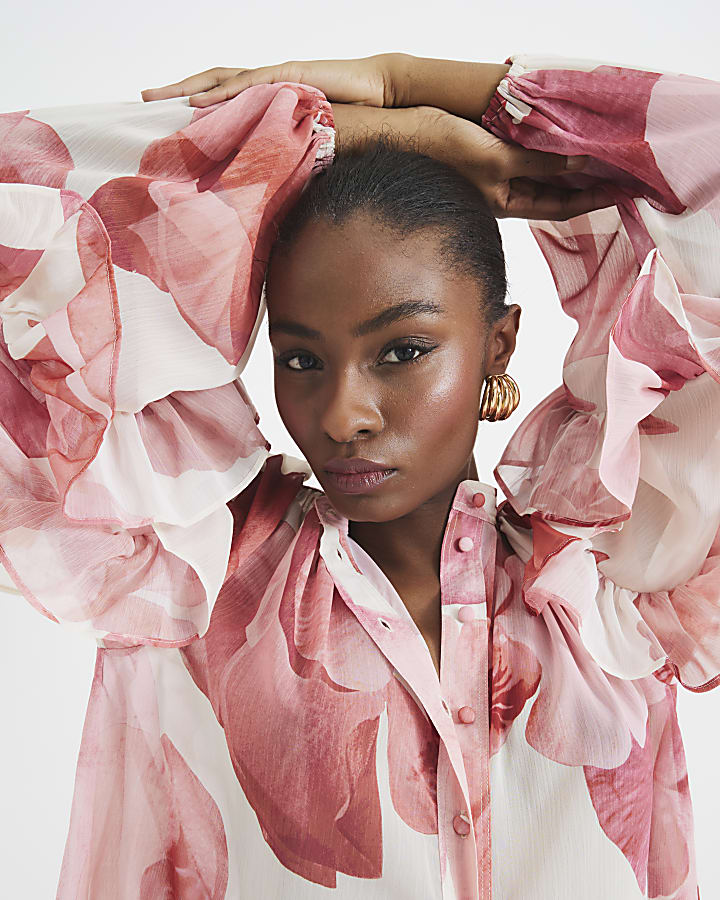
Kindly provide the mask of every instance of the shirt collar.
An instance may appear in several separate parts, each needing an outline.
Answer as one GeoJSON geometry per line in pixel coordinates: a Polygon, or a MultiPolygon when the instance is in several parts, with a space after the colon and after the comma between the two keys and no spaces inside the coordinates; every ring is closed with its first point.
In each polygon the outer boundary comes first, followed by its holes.
{"type": "MultiPolygon", "coordinates": [[[[495,523],[496,515],[497,487],[474,479],[465,479],[459,483],[456,489],[451,507],[451,517],[454,511],[465,513],[495,523]],[[473,497],[478,494],[482,494],[485,502],[480,506],[475,505],[473,497]]],[[[330,525],[337,529],[345,539],[348,533],[349,520],[336,510],[325,493],[319,493],[316,497],[314,503],[318,516],[323,526],[330,525]]]]}

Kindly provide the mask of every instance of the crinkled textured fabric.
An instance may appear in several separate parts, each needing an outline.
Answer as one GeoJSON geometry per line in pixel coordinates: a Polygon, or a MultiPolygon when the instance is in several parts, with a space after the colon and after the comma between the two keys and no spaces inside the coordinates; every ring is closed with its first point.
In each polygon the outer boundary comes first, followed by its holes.
{"type": "Polygon", "coordinates": [[[304,484],[311,473],[306,461],[271,452],[240,376],[264,313],[262,283],[272,229],[318,168],[333,162],[333,111],[320,91],[300,84],[260,85],[207,109],[192,109],[185,99],[30,110],[0,115],[0,555],[7,585],[56,622],[85,631],[98,646],[58,897],[115,900],[284,897],[404,898],[562,900],[697,899],[691,799],[676,709],[677,685],[700,692],[720,684],[720,299],[720,85],[706,80],[562,58],[517,56],[491,102],[482,124],[500,137],[526,147],[591,157],[584,171],[561,177],[566,185],[610,184],[617,206],[559,223],[531,222],[565,311],[579,323],[558,388],[521,422],[494,471],[507,499],[496,506],[496,487],[472,479],[459,483],[444,533],[440,567],[442,622],[440,679],[421,635],[387,576],[348,534],[348,523],[321,492],[304,484]]]}

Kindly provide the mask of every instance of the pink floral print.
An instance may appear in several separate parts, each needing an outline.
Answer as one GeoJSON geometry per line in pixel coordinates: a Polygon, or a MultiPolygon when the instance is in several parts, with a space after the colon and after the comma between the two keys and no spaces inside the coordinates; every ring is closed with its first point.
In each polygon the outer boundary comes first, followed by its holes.
{"type": "Polygon", "coordinates": [[[458,484],[447,520],[440,561],[442,635],[440,677],[396,587],[348,533],[348,523],[307,480],[307,462],[271,451],[241,376],[264,313],[262,288],[273,229],[313,175],[334,159],[332,106],[317,88],[296,84],[258,85],[202,111],[178,100],[7,112],[0,117],[0,574],[47,618],[88,633],[98,646],[57,898],[151,898],[318,897],[329,889],[348,900],[387,898],[569,900],[698,900],[689,780],[676,711],[677,686],[700,692],[720,685],[720,496],[717,491],[720,346],[718,285],[720,85],[706,80],[581,61],[516,56],[492,99],[482,124],[501,139],[529,148],[589,156],[583,172],[562,176],[567,186],[605,185],[615,205],[565,222],[533,222],[530,228],[551,270],[562,307],[579,325],[564,362],[562,383],[520,423],[493,472],[505,499],[488,483],[467,479],[458,484]]]}

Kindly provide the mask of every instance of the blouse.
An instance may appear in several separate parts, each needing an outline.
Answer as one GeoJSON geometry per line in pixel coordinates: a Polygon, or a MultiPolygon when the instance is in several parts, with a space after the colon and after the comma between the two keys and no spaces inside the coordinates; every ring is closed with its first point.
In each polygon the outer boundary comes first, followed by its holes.
{"type": "Polygon", "coordinates": [[[529,225],[553,275],[562,308],[579,326],[565,357],[562,383],[520,423],[493,472],[507,499],[497,504],[496,486],[468,478],[458,484],[443,536],[440,566],[442,624],[439,678],[424,640],[387,575],[348,534],[348,521],[312,486],[307,461],[271,451],[241,376],[265,311],[263,284],[272,227],[334,154],[332,109],[319,89],[294,83],[258,85],[210,108],[192,108],[185,98],[25,110],[0,115],[0,557],[6,582],[45,616],[98,642],[57,897],[61,900],[304,898],[470,900],[693,900],[698,899],[691,800],[676,707],[677,686],[701,692],[720,685],[720,156],[720,84],[705,79],[580,60],[519,55],[499,85],[481,123],[496,136],[528,148],[589,157],[586,168],[554,179],[569,188],[606,184],[616,205],[562,222],[535,221],[529,225]]]}

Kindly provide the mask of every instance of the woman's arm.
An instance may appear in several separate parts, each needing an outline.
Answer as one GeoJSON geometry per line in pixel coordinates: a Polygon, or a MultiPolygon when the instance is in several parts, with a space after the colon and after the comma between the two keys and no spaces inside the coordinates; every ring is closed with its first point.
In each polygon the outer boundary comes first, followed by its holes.
{"type": "Polygon", "coordinates": [[[392,52],[361,58],[341,60],[293,61],[251,69],[215,67],[166,86],[142,90],[141,95],[146,102],[180,96],[190,96],[190,105],[204,107],[229,99],[248,87],[263,83],[292,82],[312,85],[322,91],[331,102],[381,108],[431,106],[479,123],[502,77],[507,73],[509,66],[502,64],[469,62],[419,57],[409,54],[392,52]]]}
{"type": "Polygon", "coordinates": [[[456,168],[481,190],[494,215],[499,218],[510,217],[533,219],[564,220],[608,205],[612,202],[601,186],[594,186],[585,191],[549,184],[544,180],[582,168],[584,157],[569,158],[559,154],[532,151],[500,140],[479,125],[435,107],[423,106],[389,109],[350,104],[331,103],[337,134],[336,147],[364,147],[376,133],[390,131],[397,139],[400,146],[417,150],[456,168]]]}
{"type": "Polygon", "coordinates": [[[198,116],[184,104],[93,104],[0,114],[0,243],[9,278],[1,279],[0,367],[3,374],[0,409],[0,592],[9,578],[29,603],[51,620],[96,638],[102,645],[180,647],[204,634],[244,527],[248,495],[263,484],[262,526],[251,525],[253,546],[276,526],[309,470],[302,461],[282,462],[258,427],[260,418],[239,376],[252,349],[263,316],[262,291],[265,260],[275,233],[270,220],[280,207],[294,203],[318,163],[327,164],[329,137],[312,129],[332,122],[330,105],[319,91],[302,86],[264,86],[251,97],[238,97],[231,116],[222,106],[198,116]],[[70,151],[75,139],[82,145],[81,160],[70,151]]]}
{"type": "Polygon", "coordinates": [[[480,63],[419,57],[404,53],[380,54],[379,61],[388,71],[387,81],[390,86],[388,94],[389,106],[401,107],[426,105],[436,107],[479,124],[499,83],[509,70],[509,64],[480,63]]]}
{"type": "Polygon", "coordinates": [[[391,130],[403,144],[452,165],[481,189],[495,216],[562,220],[605,206],[610,202],[601,188],[588,191],[548,185],[544,179],[582,168],[584,157],[570,159],[563,155],[530,151],[498,139],[470,119],[480,118],[508,67],[503,65],[472,63],[414,57],[408,54],[392,53],[351,60],[294,61],[255,69],[214,68],[188,77],[179,82],[141,92],[145,102],[185,96],[191,106],[206,107],[229,100],[245,90],[265,84],[306,84],[320,89],[331,103],[336,133],[336,147],[363,146],[377,133],[391,130]]]}
{"type": "Polygon", "coordinates": [[[617,678],[634,679],[653,673],[666,655],[681,685],[698,692],[720,686],[720,430],[720,156],[720,82],[686,75],[634,69],[606,63],[550,57],[516,56],[482,123],[500,139],[538,150],[589,155],[587,166],[573,181],[609,184],[617,202],[615,207],[562,223],[534,222],[530,227],[551,270],[564,311],[578,322],[577,332],[565,358],[562,385],[527,415],[509,442],[494,473],[515,515],[525,517],[539,541],[524,578],[523,599],[536,614],[559,598],[578,616],[582,641],[601,667],[617,678]],[[597,597],[574,590],[591,564],[598,568],[597,597]]]}

